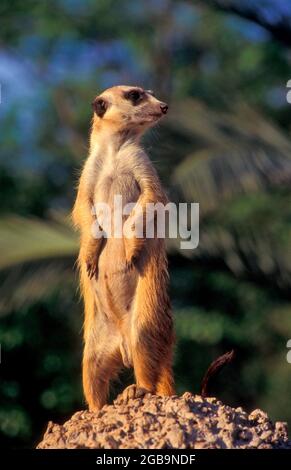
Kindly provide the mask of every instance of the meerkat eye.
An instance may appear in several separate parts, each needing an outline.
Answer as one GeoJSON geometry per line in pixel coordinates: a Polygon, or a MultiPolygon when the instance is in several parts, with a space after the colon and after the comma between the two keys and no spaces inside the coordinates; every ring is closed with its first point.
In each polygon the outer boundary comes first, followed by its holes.
{"type": "Polygon", "coordinates": [[[127,92],[125,94],[125,98],[131,101],[133,105],[135,105],[139,103],[143,98],[144,96],[144,92],[141,91],[136,89],[134,89],[127,92]]]}
{"type": "Polygon", "coordinates": [[[92,106],[96,115],[100,117],[101,118],[103,117],[108,107],[108,104],[104,99],[100,98],[93,101],[92,106]]]}

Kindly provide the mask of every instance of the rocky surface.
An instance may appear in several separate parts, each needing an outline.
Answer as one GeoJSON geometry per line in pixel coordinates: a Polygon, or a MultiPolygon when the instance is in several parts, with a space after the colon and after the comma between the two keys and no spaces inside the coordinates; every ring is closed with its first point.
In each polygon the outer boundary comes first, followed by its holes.
{"type": "Polygon", "coordinates": [[[223,404],[215,398],[208,398],[204,399],[197,395],[186,393],[181,397],[162,397],[147,395],[142,398],[132,399],[125,403],[117,399],[112,405],[107,405],[97,413],[86,411],[80,411],[74,414],[71,419],[62,425],[55,424],[50,422],[43,438],[37,448],[43,449],[64,448],[151,448],[189,448],[193,449],[206,448],[291,448],[291,443],[288,439],[286,423],[279,422],[272,423],[265,412],[256,410],[249,414],[239,408],[234,409],[223,404]]]}

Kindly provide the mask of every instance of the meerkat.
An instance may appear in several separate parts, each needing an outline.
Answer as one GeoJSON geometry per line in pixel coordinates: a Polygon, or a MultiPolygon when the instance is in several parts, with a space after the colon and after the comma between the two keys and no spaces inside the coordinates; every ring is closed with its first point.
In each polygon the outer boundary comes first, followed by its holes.
{"type": "MultiPolygon", "coordinates": [[[[84,324],[83,379],[84,394],[90,410],[99,410],[107,402],[110,381],[116,377],[122,368],[133,367],[136,384],[124,389],[123,399],[140,396],[147,392],[162,395],[171,395],[175,393],[172,366],[174,336],[172,315],[168,292],[168,270],[164,238],[128,237],[103,237],[95,238],[92,234],[92,224],[97,223],[102,230],[102,221],[93,208],[101,202],[113,207],[114,196],[121,195],[123,205],[129,203],[138,204],[144,214],[147,203],[168,203],[156,171],[141,145],[140,140],[145,131],[156,124],[168,111],[168,105],[157,99],[151,91],[134,86],[116,86],[106,90],[93,101],[93,115],[89,153],[81,174],[73,214],[74,225],[80,230],[80,248],[78,262],[80,273],[80,281],[85,313],[84,324]]],[[[135,215],[134,208],[130,214],[123,216],[122,223],[129,226],[133,223],[135,215]]]]}

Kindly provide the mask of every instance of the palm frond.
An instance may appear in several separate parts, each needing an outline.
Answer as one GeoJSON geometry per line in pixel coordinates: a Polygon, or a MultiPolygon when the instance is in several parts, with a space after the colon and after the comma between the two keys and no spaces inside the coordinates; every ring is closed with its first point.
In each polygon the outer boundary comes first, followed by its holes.
{"type": "Polygon", "coordinates": [[[1,272],[0,281],[0,317],[8,313],[22,309],[38,301],[42,301],[50,296],[54,293],[68,295],[68,288],[72,294],[72,285],[76,290],[76,277],[73,268],[73,261],[69,262],[65,262],[61,260],[52,261],[44,260],[41,262],[31,263],[23,265],[19,264],[10,269],[5,270],[1,272]]]}
{"type": "Polygon", "coordinates": [[[54,291],[64,290],[65,286],[72,285],[74,281],[74,274],[73,267],[77,252],[78,244],[76,235],[70,227],[65,217],[57,213],[53,220],[48,221],[32,218],[27,218],[16,216],[11,216],[0,219],[0,314],[2,315],[48,297],[54,291]]]}
{"type": "Polygon", "coordinates": [[[222,201],[228,200],[238,194],[256,191],[278,185],[286,184],[291,181],[291,146],[287,138],[278,128],[256,112],[245,106],[240,105],[231,113],[218,113],[195,101],[188,101],[178,107],[176,119],[180,126],[184,126],[185,132],[191,132],[202,144],[180,163],[173,172],[172,180],[173,186],[177,193],[187,201],[199,202],[202,215],[216,209],[222,201]]]}
{"type": "Polygon", "coordinates": [[[290,249],[291,241],[291,190],[273,190],[264,192],[238,196],[233,200],[225,203],[214,213],[208,216],[201,224],[199,246],[194,250],[180,250],[180,240],[174,239],[168,239],[168,248],[170,252],[179,252],[183,256],[199,261],[214,261],[223,262],[227,268],[237,276],[246,276],[268,281],[280,288],[285,290],[290,288],[291,282],[291,253],[290,249]]]}
{"type": "Polygon", "coordinates": [[[0,263],[0,270],[23,263],[46,259],[70,257],[75,255],[77,251],[77,238],[73,231],[64,223],[63,224],[52,221],[46,221],[37,219],[15,216],[11,216],[0,219],[0,248],[1,252],[0,263]]]}

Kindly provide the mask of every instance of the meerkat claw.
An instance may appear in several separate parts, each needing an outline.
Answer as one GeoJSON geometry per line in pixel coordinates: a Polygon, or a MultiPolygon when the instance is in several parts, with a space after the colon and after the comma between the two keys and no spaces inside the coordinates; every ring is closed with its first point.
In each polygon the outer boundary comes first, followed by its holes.
{"type": "Polygon", "coordinates": [[[90,279],[93,279],[95,277],[97,280],[98,276],[98,269],[94,264],[88,263],[87,264],[87,272],[90,279]]]}

